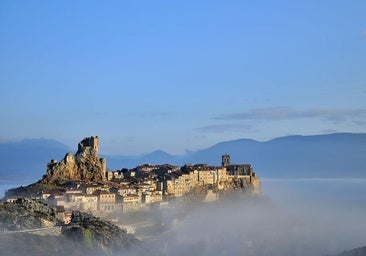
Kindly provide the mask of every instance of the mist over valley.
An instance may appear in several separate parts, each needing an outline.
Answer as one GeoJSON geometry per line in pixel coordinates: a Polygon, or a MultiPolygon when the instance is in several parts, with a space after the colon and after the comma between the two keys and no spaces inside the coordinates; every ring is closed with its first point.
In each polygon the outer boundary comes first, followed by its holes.
{"type": "MultiPolygon", "coordinates": [[[[321,256],[336,255],[348,250],[366,245],[365,235],[366,231],[366,179],[364,175],[365,160],[362,156],[365,152],[365,134],[332,134],[315,136],[293,136],[280,138],[267,142],[258,142],[250,140],[240,140],[220,143],[210,148],[191,153],[184,156],[173,156],[161,151],[156,151],[151,154],[133,157],[125,157],[107,156],[109,168],[117,167],[117,161],[125,167],[132,164],[153,163],[170,163],[177,164],[196,161],[202,163],[217,164],[222,152],[230,152],[233,161],[242,162],[252,159],[262,171],[254,165],[255,170],[261,178],[262,197],[258,198],[247,197],[238,193],[216,202],[193,204],[183,199],[172,201],[167,208],[153,209],[146,213],[128,215],[115,213],[113,216],[118,218],[121,223],[127,226],[145,222],[146,228],[137,228],[135,235],[143,242],[145,248],[149,248],[157,255],[264,255],[317,255],[321,256]],[[358,166],[347,170],[346,166],[358,166]]],[[[26,141],[27,146],[23,148],[22,143],[15,144],[1,144],[1,149],[9,164],[2,166],[2,189],[14,187],[18,184],[26,185],[27,180],[42,176],[36,168],[44,168],[44,155],[60,159],[65,153],[65,145],[44,140],[32,140],[33,144],[26,141]],[[11,159],[14,176],[3,168],[10,165],[11,159]],[[31,163],[40,162],[39,166],[24,164],[31,158],[31,163]],[[23,156],[23,161],[14,161],[23,156]],[[18,149],[20,154],[14,154],[18,149]]],[[[130,255],[145,255],[131,250],[130,255]]]]}

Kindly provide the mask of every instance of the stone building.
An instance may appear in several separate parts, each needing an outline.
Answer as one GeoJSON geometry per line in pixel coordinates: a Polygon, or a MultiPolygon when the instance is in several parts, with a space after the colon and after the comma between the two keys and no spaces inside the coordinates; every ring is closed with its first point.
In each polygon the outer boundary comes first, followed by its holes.
{"type": "Polygon", "coordinates": [[[81,204],[81,208],[83,211],[92,212],[96,212],[98,209],[98,196],[96,195],[84,195],[84,197],[81,204]]]}
{"type": "Polygon", "coordinates": [[[252,190],[252,194],[257,195],[261,194],[260,180],[256,175],[251,164],[231,164],[229,155],[223,155],[222,158],[222,166],[226,168],[226,173],[228,181],[238,180],[240,181],[241,180],[243,184],[248,184],[252,190]]]}
{"type": "Polygon", "coordinates": [[[93,194],[98,196],[98,210],[106,212],[110,212],[115,210],[116,208],[116,194],[105,191],[97,191],[93,194]]]}
{"type": "Polygon", "coordinates": [[[113,179],[122,180],[124,177],[124,173],[121,171],[106,171],[106,177],[108,181],[115,180],[113,179]]]}
{"type": "Polygon", "coordinates": [[[129,212],[138,211],[141,203],[141,198],[136,194],[130,194],[122,196],[122,212],[126,213],[129,212]]]}

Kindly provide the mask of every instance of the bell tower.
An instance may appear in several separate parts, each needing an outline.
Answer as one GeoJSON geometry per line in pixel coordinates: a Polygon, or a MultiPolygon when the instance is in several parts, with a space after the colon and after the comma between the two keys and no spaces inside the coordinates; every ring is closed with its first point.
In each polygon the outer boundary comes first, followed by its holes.
{"type": "Polygon", "coordinates": [[[222,167],[226,167],[226,166],[230,165],[230,155],[226,154],[224,155],[222,155],[222,167]]]}

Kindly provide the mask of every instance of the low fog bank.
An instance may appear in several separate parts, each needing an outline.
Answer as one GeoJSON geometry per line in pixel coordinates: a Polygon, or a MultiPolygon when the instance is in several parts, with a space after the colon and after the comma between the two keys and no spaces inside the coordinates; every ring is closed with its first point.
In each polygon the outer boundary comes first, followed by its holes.
{"type": "MultiPolygon", "coordinates": [[[[308,191],[309,197],[305,197],[301,187],[300,191],[295,189],[289,190],[276,190],[276,186],[272,186],[261,199],[241,198],[233,198],[218,202],[198,204],[194,207],[188,206],[184,203],[175,202],[174,207],[149,213],[156,219],[162,219],[162,231],[152,239],[146,242],[148,246],[164,255],[243,255],[247,256],[288,255],[334,255],[353,248],[366,245],[366,227],[365,204],[361,205],[357,202],[344,200],[347,197],[338,197],[337,193],[330,201],[327,188],[319,187],[318,197],[314,191],[314,187],[310,184],[308,191]]],[[[342,194],[351,193],[346,189],[340,186],[338,191],[342,194]]],[[[351,198],[357,195],[347,194],[351,198]]]]}
{"type": "MultiPolygon", "coordinates": [[[[128,225],[140,224],[136,230],[137,236],[143,237],[142,243],[121,252],[117,255],[172,255],[177,256],[184,255],[206,255],[279,256],[289,255],[294,256],[320,256],[337,255],[347,250],[366,245],[366,180],[270,180],[262,179],[262,186],[263,197],[259,198],[244,197],[239,192],[217,202],[203,203],[184,197],[173,201],[166,208],[155,208],[148,212],[141,212],[119,215],[121,224],[128,225]]],[[[95,252],[88,251],[78,244],[77,250],[72,251],[69,242],[63,247],[64,240],[58,240],[61,246],[54,245],[52,250],[54,255],[107,255],[101,251],[95,252]]],[[[34,238],[28,244],[41,247],[45,245],[34,238]]],[[[14,253],[9,255],[26,255],[23,253],[14,253]]],[[[13,242],[19,245],[18,239],[13,242]]]]}
{"type": "Polygon", "coordinates": [[[309,209],[309,212],[305,211],[301,214],[294,214],[279,208],[266,201],[256,202],[250,201],[232,201],[218,204],[211,204],[196,208],[180,219],[173,220],[173,225],[149,244],[165,255],[275,255],[322,255],[338,253],[346,249],[352,248],[366,244],[364,236],[366,229],[365,218],[360,214],[348,213],[346,209],[329,209],[328,214],[333,211],[337,214],[327,216],[323,211],[316,214],[317,209],[309,209]]]}
{"type": "Polygon", "coordinates": [[[366,179],[358,178],[346,179],[348,178],[338,179],[334,179],[330,178],[326,179],[312,178],[314,179],[262,179],[262,194],[269,199],[276,205],[296,214],[305,212],[309,215],[325,215],[324,218],[330,218],[336,215],[340,218],[352,215],[354,219],[358,219],[358,215],[366,212],[366,179]]]}

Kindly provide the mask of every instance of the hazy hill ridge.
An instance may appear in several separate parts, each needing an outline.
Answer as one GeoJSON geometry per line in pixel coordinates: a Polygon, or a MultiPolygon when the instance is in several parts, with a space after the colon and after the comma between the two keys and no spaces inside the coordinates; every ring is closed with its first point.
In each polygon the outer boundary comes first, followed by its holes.
{"type": "Polygon", "coordinates": [[[36,179],[40,179],[45,172],[47,163],[52,159],[61,159],[70,149],[65,145],[55,140],[43,139],[26,139],[19,142],[6,142],[0,143],[0,174],[1,180],[17,180],[30,182],[36,179]]]}
{"type": "MultiPolygon", "coordinates": [[[[221,154],[230,154],[233,163],[249,163],[253,165],[256,172],[265,178],[269,177],[276,178],[287,177],[292,178],[329,177],[366,178],[366,133],[335,133],[326,135],[302,136],[286,136],[263,142],[247,139],[241,139],[219,143],[208,148],[180,156],[175,156],[160,150],[139,156],[113,156],[101,155],[107,159],[107,168],[112,169],[131,168],[143,163],[158,164],[168,163],[176,165],[182,165],[186,163],[206,163],[212,165],[221,165],[221,154]]],[[[33,139],[15,143],[0,143],[1,164],[0,174],[3,179],[34,177],[33,178],[40,179],[45,170],[47,162],[52,158],[62,159],[67,151],[73,151],[57,141],[41,139],[42,140],[33,139]]]]}
{"type": "Polygon", "coordinates": [[[348,251],[345,251],[342,253],[335,256],[365,256],[366,254],[366,246],[362,247],[361,247],[353,249],[348,251]]]}

